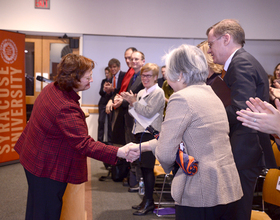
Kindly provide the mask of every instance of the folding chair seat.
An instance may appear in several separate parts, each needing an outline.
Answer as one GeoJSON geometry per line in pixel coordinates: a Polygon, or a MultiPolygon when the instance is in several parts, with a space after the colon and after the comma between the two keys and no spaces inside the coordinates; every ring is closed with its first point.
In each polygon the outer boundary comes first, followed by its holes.
{"type": "Polygon", "coordinates": [[[280,206],[280,190],[279,190],[275,187],[280,186],[280,170],[276,169],[269,169],[268,173],[267,173],[263,184],[262,197],[262,211],[258,211],[252,210],[251,220],[261,220],[272,219],[265,213],[264,202],[265,202],[278,206],[280,206]]]}

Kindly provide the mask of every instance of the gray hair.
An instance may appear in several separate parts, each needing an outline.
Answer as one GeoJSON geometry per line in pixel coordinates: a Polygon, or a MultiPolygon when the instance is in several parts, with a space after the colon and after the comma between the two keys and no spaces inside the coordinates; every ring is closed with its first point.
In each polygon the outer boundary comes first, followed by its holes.
{"type": "Polygon", "coordinates": [[[203,53],[200,49],[195,46],[183,44],[179,47],[173,50],[166,55],[164,57],[166,65],[166,75],[169,80],[174,81],[178,80],[181,73],[183,77],[184,82],[187,86],[192,85],[205,83],[208,76],[208,67],[206,59],[203,53]]]}

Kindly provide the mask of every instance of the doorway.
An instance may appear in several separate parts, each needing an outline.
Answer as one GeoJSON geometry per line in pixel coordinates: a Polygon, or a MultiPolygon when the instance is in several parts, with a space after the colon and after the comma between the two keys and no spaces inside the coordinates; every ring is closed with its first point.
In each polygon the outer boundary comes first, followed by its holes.
{"type": "Polygon", "coordinates": [[[25,42],[25,72],[26,94],[26,107],[27,121],[29,120],[32,110],[35,101],[38,96],[42,90],[49,82],[43,82],[35,79],[39,76],[43,77],[52,81],[56,73],[57,65],[60,61],[61,57],[69,53],[79,54],[79,46],[78,42],[79,38],[74,38],[75,44],[72,43],[72,39],[62,37],[38,36],[32,36],[26,35],[25,42]]]}

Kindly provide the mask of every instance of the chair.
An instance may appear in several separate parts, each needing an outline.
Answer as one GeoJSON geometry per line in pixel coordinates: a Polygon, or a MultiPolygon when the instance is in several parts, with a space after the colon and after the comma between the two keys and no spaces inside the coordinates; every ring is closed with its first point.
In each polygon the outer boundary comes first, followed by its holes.
{"type": "Polygon", "coordinates": [[[164,171],[158,160],[156,159],[155,165],[154,168],[154,174],[156,178],[156,184],[161,183],[162,185],[160,192],[158,192],[155,188],[154,193],[155,193],[159,195],[159,201],[154,203],[159,207],[154,211],[158,217],[162,216],[171,215],[175,214],[175,209],[165,208],[166,212],[162,209],[161,208],[162,205],[173,205],[175,204],[173,200],[171,201],[162,202],[162,198],[164,193],[170,194],[171,196],[171,188],[167,190],[165,189],[166,183],[169,179],[169,184],[171,185],[173,175],[171,173],[167,174],[164,171]],[[163,176],[163,181],[160,181],[158,180],[162,178],[163,176]]]}
{"type": "Polygon", "coordinates": [[[276,142],[272,143],[273,152],[274,154],[277,166],[278,167],[280,167],[280,152],[277,146],[276,142]]]}
{"type": "Polygon", "coordinates": [[[264,211],[264,202],[265,202],[278,206],[280,206],[280,190],[276,189],[277,185],[278,186],[280,187],[280,170],[276,169],[269,169],[268,173],[266,175],[263,186],[262,195],[262,211],[256,211],[252,210],[251,220],[262,220],[271,219],[264,211]]]}

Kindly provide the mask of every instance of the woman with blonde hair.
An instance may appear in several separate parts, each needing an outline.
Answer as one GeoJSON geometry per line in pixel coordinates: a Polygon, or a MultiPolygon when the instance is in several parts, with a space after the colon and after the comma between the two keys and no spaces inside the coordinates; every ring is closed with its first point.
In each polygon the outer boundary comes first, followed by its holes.
{"type": "Polygon", "coordinates": [[[209,50],[208,41],[206,40],[197,45],[198,48],[202,51],[205,56],[208,66],[209,74],[207,78],[206,84],[209,85],[211,85],[216,77],[222,74],[223,69],[223,65],[218,64],[214,63],[212,56],[206,52],[209,50]]]}
{"type": "MultiPolygon", "coordinates": [[[[158,86],[157,81],[158,77],[159,69],[158,65],[151,63],[146,63],[141,69],[140,75],[142,83],[145,88],[139,91],[136,97],[132,92],[127,92],[121,93],[122,97],[130,103],[130,107],[133,108],[138,117],[134,114],[135,122],[132,131],[134,135],[134,143],[139,143],[143,141],[148,141],[154,139],[153,135],[146,130],[147,126],[143,124],[141,118],[145,117],[145,118],[150,120],[150,125],[156,130],[160,131],[161,126],[163,119],[163,112],[165,104],[165,99],[163,90],[158,86]]],[[[154,173],[153,171],[155,162],[155,158],[154,154],[150,151],[142,153],[141,157],[140,166],[142,172],[145,188],[145,195],[141,203],[137,205],[132,206],[132,208],[138,210],[132,214],[136,215],[144,215],[154,210],[155,207],[153,197],[153,192],[155,181],[154,173]]]]}

